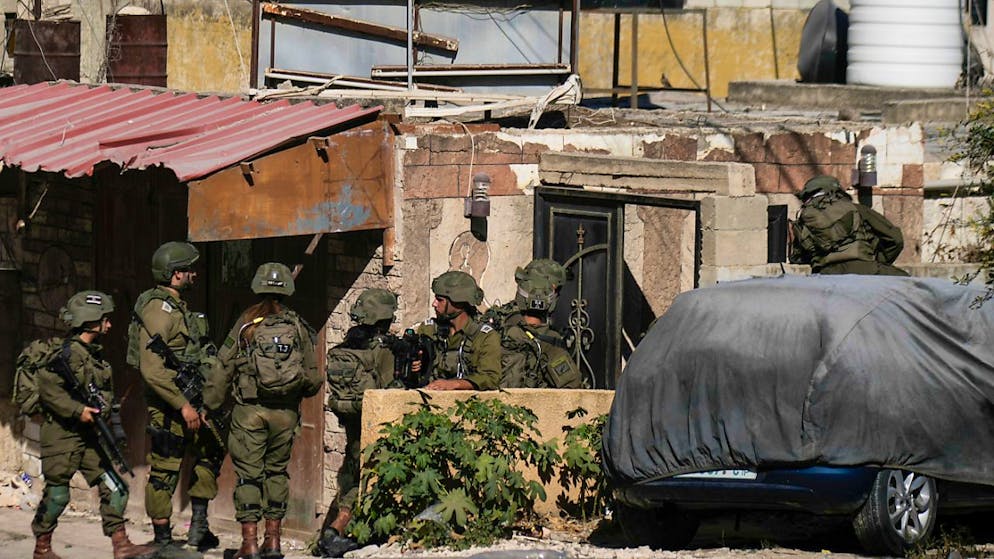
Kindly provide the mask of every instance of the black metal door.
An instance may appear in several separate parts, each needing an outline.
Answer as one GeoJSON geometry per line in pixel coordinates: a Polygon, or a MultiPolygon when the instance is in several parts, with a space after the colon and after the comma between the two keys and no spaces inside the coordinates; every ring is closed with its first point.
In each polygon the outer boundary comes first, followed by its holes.
{"type": "Polygon", "coordinates": [[[623,239],[624,205],[597,200],[574,200],[558,194],[544,192],[536,195],[534,255],[539,258],[551,258],[565,265],[570,274],[560,293],[559,301],[551,322],[565,333],[571,351],[589,388],[613,389],[620,364],[620,313],[621,273],[623,261],[623,239]]]}

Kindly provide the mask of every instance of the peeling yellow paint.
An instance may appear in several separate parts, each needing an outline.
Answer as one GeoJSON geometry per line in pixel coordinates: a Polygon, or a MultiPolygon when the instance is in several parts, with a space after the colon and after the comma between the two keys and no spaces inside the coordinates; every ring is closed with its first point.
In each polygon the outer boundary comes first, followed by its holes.
{"type": "MultiPolygon", "coordinates": [[[[801,32],[807,14],[806,10],[773,10],[773,26],[770,25],[770,9],[730,8],[713,8],[707,10],[708,57],[712,96],[726,97],[730,81],[769,79],[797,79],[796,64],[801,32]],[[773,30],[776,37],[776,49],[773,42],[773,30]]],[[[703,36],[703,14],[699,12],[666,13],[665,22],[661,14],[640,14],[638,22],[638,84],[644,87],[661,87],[666,80],[671,87],[688,88],[702,88],[705,84],[703,36]],[[671,48],[668,33],[676,50],[671,48]]],[[[579,71],[586,88],[611,88],[615,15],[585,12],[581,20],[579,71]]],[[[632,15],[621,15],[619,61],[619,83],[627,87],[631,82],[632,15]]]]}
{"type": "Polygon", "coordinates": [[[181,90],[235,93],[245,92],[249,85],[251,57],[251,25],[249,21],[235,21],[233,25],[226,17],[215,17],[195,12],[170,17],[168,25],[169,52],[167,62],[167,87],[181,90]]]}

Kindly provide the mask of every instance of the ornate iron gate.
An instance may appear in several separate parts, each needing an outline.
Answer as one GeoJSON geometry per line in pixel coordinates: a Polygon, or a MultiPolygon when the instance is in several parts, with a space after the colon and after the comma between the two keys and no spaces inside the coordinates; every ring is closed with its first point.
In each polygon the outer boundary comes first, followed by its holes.
{"type": "Polygon", "coordinates": [[[624,209],[626,205],[642,205],[673,208],[695,212],[695,236],[694,287],[698,286],[701,255],[700,201],[586,191],[581,189],[543,186],[536,189],[533,254],[537,258],[551,258],[563,264],[571,274],[560,292],[559,303],[551,318],[552,323],[560,329],[588,387],[600,389],[613,389],[624,358],[631,350],[630,343],[623,346],[622,341],[638,337],[625,332],[625,326],[623,302],[632,300],[631,293],[624,292],[638,287],[629,278],[624,260],[624,209]]]}

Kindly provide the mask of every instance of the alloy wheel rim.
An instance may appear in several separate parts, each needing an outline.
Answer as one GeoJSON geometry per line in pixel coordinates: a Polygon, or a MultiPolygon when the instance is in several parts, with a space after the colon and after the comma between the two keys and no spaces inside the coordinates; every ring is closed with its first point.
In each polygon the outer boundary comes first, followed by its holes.
{"type": "Polygon", "coordinates": [[[922,538],[931,521],[934,511],[934,502],[935,498],[933,487],[928,477],[909,472],[891,471],[887,482],[887,511],[890,525],[901,538],[907,543],[913,543],[922,538]]]}

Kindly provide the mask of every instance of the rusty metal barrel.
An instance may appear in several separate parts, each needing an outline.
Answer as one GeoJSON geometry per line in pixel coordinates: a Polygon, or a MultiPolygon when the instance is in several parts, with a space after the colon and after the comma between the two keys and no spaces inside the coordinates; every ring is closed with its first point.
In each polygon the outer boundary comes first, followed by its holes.
{"type": "Polygon", "coordinates": [[[167,21],[165,15],[118,15],[107,16],[107,24],[109,48],[107,82],[167,87],[167,21]]]}
{"type": "Polygon", "coordinates": [[[80,74],[80,23],[77,21],[19,20],[15,22],[14,69],[14,81],[18,84],[30,84],[61,79],[78,81],[80,74]]]}

